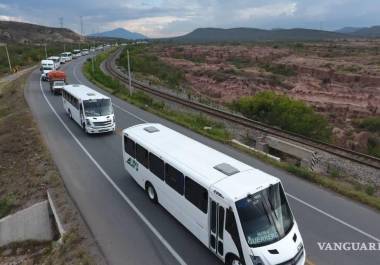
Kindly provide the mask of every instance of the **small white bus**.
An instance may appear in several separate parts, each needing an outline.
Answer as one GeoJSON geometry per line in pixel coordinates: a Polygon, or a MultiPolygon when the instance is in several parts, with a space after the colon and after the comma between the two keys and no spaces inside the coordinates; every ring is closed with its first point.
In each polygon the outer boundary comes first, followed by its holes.
{"type": "Polygon", "coordinates": [[[72,56],[71,52],[64,52],[62,53],[61,54],[61,60],[65,62],[65,63],[70,61],[72,60],[72,56]]]}
{"type": "Polygon", "coordinates": [[[48,60],[52,60],[54,62],[54,66],[55,70],[58,70],[60,68],[61,60],[60,62],[60,57],[58,56],[52,56],[46,59],[48,60]]]}
{"type": "Polygon", "coordinates": [[[123,130],[123,157],[125,169],[140,186],[146,190],[149,199],[160,204],[193,234],[220,259],[227,264],[266,265],[281,264],[304,265],[306,257],[302,239],[296,222],[291,211],[280,180],[215,150],[160,124],[141,124],[123,130]]]}
{"type": "Polygon", "coordinates": [[[86,86],[77,84],[63,86],[62,94],[63,104],[65,110],[69,117],[80,125],[86,133],[95,133],[114,132],[116,127],[115,119],[111,99],[108,97],[86,86]]]}

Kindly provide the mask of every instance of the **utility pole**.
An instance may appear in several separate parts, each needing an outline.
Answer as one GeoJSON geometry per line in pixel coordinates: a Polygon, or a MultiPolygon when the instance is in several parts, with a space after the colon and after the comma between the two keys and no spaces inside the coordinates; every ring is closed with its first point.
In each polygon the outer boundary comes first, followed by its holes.
{"type": "Polygon", "coordinates": [[[131,78],[130,63],[129,51],[127,48],[127,54],[128,68],[129,84],[129,92],[130,96],[132,95],[133,91],[133,89],[131,83],[131,78]]]}
{"type": "Polygon", "coordinates": [[[4,46],[5,48],[6,53],[8,61],[9,67],[10,72],[12,72],[12,68],[9,54],[7,47],[7,44],[3,43],[0,43],[0,46],[4,46]]]}
{"type": "Polygon", "coordinates": [[[95,50],[92,54],[91,58],[92,66],[92,72],[94,72],[94,62],[95,50]]]}
{"type": "Polygon", "coordinates": [[[59,19],[60,27],[63,28],[63,17],[59,17],[59,19]]]}
{"type": "Polygon", "coordinates": [[[64,42],[63,46],[64,44],[64,52],[66,52],[66,44],[64,42]]]}
{"type": "Polygon", "coordinates": [[[45,59],[48,58],[47,53],[46,42],[44,45],[45,55],[45,59]]]}

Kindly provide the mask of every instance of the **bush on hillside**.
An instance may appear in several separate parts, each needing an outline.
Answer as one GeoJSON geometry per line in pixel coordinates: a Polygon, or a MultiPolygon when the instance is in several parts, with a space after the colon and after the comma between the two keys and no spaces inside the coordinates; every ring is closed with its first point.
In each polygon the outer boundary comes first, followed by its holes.
{"type": "Polygon", "coordinates": [[[254,96],[243,97],[232,103],[232,108],[247,117],[273,126],[276,126],[284,130],[306,136],[315,139],[330,142],[331,134],[331,128],[327,120],[321,115],[315,112],[312,108],[301,101],[292,99],[286,96],[277,94],[271,91],[264,91],[266,92],[261,92],[254,96]]]}

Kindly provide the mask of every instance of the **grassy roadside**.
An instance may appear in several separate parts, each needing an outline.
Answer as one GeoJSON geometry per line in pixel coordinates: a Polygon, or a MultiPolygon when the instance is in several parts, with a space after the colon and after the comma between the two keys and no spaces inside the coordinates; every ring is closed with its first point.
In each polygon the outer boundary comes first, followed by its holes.
{"type": "Polygon", "coordinates": [[[88,61],[83,68],[85,76],[92,82],[118,97],[123,99],[143,109],[169,120],[191,129],[201,134],[209,137],[215,140],[232,145],[236,148],[276,167],[284,170],[301,178],[312,182],[336,192],[344,196],[369,206],[380,211],[380,198],[376,196],[375,187],[362,185],[358,183],[352,178],[340,175],[336,172],[328,176],[317,174],[305,168],[301,168],[287,163],[275,161],[261,154],[236,145],[231,142],[231,135],[228,133],[223,124],[217,123],[199,115],[190,114],[172,109],[161,102],[156,101],[146,94],[142,92],[136,92],[130,97],[127,89],[123,84],[102,72],[100,65],[112,51],[98,55],[95,61],[95,71],[92,72],[91,64],[88,61]],[[212,130],[205,130],[204,127],[212,127],[212,130]]]}
{"type": "Polygon", "coordinates": [[[49,189],[56,206],[59,215],[67,232],[64,237],[61,245],[54,242],[21,242],[8,245],[0,248],[0,264],[95,264],[94,243],[89,234],[74,205],[66,191],[64,185],[45,145],[24,97],[24,86],[28,75],[26,74],[13,81],[0,83],[0,214],[0,218],[26,208],[40,201],[47,199],[46,189],[49,189]]]}

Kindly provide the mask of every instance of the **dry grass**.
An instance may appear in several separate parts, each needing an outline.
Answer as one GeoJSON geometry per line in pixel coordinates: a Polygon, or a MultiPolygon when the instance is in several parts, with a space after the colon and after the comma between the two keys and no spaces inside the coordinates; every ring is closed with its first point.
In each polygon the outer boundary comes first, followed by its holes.
{"type": "Polygon", "coordinates": [[[67,193],[58,171],[53,162],[36,125],[24,97],[23,89],[28,75],[24,75],[15,81],[7,83],[0,83],[0,207],[0,218],[6,215],[28,207],[35,203],[46,199],[46,190],[49,189],[57,208],[59,216],[63,219],[64,225],[67,232],[61,245],[55,242],[21,242],[0,248],[0,264],[104,264],[105,262],[84,223],[67,193]]]}

